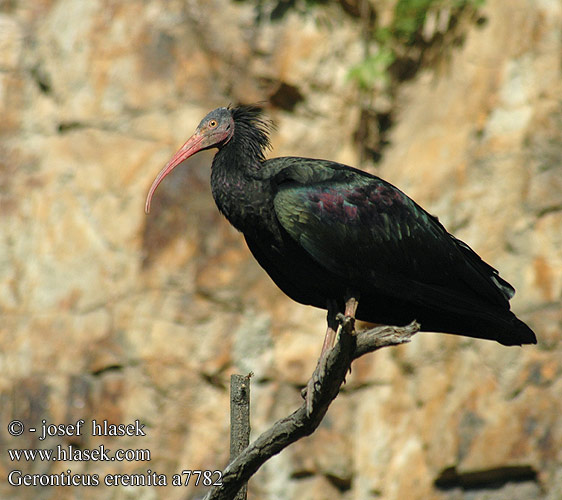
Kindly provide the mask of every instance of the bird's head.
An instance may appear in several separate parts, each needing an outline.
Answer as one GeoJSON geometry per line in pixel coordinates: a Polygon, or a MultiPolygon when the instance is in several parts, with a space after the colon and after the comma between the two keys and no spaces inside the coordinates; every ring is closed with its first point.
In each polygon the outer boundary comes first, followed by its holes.
{"type": "Polygon", "coordinates": [[[214,110],[207,114],[200,123],[194,133],[176,153],[159,173],[155,179],[148,193],[145,205],[145,213],[150,212],[151,199],[156,189],[163,179],[167,175],[177,166],[188,158],[200,151],[215,147],[219,148],[228,142],[232,137],[234,133],[234,120],[230,109],[223,107],[214,110]]]}

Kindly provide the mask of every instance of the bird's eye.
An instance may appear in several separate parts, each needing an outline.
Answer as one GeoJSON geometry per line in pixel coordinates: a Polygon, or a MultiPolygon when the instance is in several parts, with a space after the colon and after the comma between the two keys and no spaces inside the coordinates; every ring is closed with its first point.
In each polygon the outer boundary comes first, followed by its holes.
{"type": "Polygon", "coordinates": [[[209,123],[209,127],[211,128],[215,128],[218,124],[216,120],[210,120],[209,123]]]}

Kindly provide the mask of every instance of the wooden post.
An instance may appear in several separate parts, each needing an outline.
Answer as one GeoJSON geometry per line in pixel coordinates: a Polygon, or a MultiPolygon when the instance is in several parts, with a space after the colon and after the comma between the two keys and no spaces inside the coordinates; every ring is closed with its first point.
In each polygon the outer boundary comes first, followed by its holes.
{"type": "MultiPolygon", "coordinates": [[[[231,428],[230,437],[230,459],[231,463],[249,444],[250,430],[250,380],[251,374],[246,376],[240,375],[232,375],[230,387],[230,424],[231,428]]],[[[247,484],[244,484],[240,489],[234,500],[246,500],[247,496],[247,484]]]]}

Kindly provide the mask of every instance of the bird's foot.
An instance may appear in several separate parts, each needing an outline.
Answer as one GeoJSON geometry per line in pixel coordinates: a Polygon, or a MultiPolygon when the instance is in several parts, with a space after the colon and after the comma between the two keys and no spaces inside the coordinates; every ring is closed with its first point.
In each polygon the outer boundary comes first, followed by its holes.
{"type": "Polygon", "coordinates": [[[345,303],[345,314],[339,313],[337,314],[335,319],[340,325],[343,330],[350,335],[355,335],[355,317],[358,306],[358,301],[355,294],[349,294],[348,298],[345,303]]]}
{"type": "MultiPolygon", "coordinates": [[[[355,317],[353,316],[345,315],[339,312],[336,316],[336,320],[340,323],[342,331],[343,331],[349,335],[356,336],[357,334],[355,327],[355,317]]],[[[349,374],[352,370],[351,364],[349,367],[349,374]]],[[[344,383],[346,381],[344,378],[344,383]]]]}
{"type": "Polygon", "coordinates": [[[345,315],[341,313],[336,314],[336,319],[340,325],[343,330],[347,333],[351,335],[356,335],[355,326],[355,316],[345,315]]]}

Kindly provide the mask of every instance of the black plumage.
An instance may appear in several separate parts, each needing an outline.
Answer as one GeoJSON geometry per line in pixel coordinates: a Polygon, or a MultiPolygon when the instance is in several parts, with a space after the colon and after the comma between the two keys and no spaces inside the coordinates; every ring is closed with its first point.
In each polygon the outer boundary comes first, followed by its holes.
{"type": "Polygon", "coordinates": [[[173,168],[198,151],[214,147],[219,148],[211,167],[211,184],[213,196],[220,211],[244,235],[250,251],[282,291],[297,302],[322,308],[334,303],[341,312],[348,297],[358,297],[357,318],[374,323],[404,325],[416,319],[423,330],[449,333],[494,340],[506,345],[536,343],[534,332],[510,311],[509,301],[515,290],[467,245],[447,232],[440,222],[393,185],[371,174],[331,161],[298,157],[264,158],[269,145],[269,125],[258,109],[251,107],[217,108],[203,119],[195,132],[155,179],[147,198],[147,213],[156,187],[173,168]]]}

